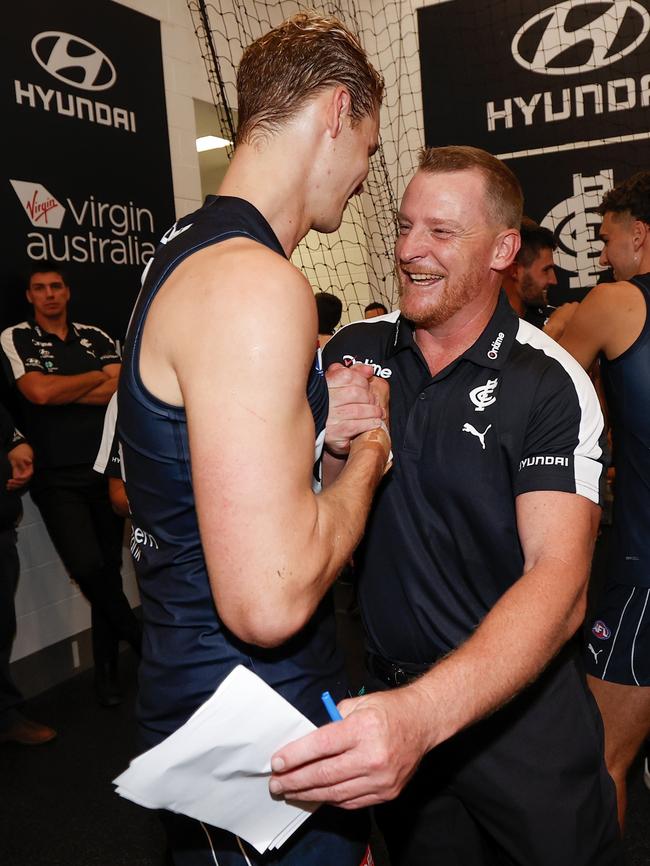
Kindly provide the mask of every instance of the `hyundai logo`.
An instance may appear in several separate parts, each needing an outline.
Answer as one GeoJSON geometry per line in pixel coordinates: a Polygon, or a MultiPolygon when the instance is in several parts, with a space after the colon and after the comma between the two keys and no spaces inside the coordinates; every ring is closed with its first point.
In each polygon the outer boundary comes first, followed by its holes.
{"type": "Polygon", "coordinates": [[[576,74],[594,70],[610,65],[631,52],[644,40],[650,29],[650,14],[643,6],[633,0],[567,0],[548,8],[527,21],[515,34],[511,46],[513,57],[519,65],[533,72],[549,75],[576,74]]]}
{"type": "Polygon", "coordinates": [[[117,77],[115,68],[109,58],[93,44],[79,37],[66,33],[55,31],[46,31],[36,35],[32,40],[31,49],[36,60],[48,73],[59,80],[84,90],[96,91],[109,89],[115,82],[117,77]]]}

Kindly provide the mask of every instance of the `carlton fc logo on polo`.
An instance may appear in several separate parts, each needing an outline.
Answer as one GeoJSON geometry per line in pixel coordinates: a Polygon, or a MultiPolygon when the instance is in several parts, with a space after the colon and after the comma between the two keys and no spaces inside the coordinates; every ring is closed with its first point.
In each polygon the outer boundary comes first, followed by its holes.
{"type": "Polygon", "coordinates": [[[474,404],[476,412],[482,412],[488,407],[496,402],[496,398],[493,393],[497,386],[498,382],[498,378],[492,380],[488,380],[485,384],[471,390],[469,393],[470,400],[474,404]]]}
{"type": "Polygon", "coordinates": [[[99,49],[87,40],[60,31],[44,31],[33,38],[31,45],[32,53],[39,64],[51,75],[63,82],[85,90],[93,91],[109,89],[116,81],[117,77],[115,68],[110,59],[99,49]]]}
{"type": "Polygon", "coordinates": [[[641,4],[632,0],[614,0],[610,2],[595,0],[567,0],[544,10],[527,21],[519,28],[512,41],[512,55],[520,66],[533,72],[549,75],[579,74],[608,66],[635,50],[650,32],[650,14],[641,4]]]}

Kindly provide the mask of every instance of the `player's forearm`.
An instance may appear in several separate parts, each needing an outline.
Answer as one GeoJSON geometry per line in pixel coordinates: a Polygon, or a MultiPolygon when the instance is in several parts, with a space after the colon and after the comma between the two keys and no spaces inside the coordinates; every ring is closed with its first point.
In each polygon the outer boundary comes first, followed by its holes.
{"type": "Polygon", "coordinates": [[[580,626],[585,613],[588,564],[584,566],[581,581],[576,581],[575,574],[566,574],[565,582],[557,579],[568,567],[560,560],[547,560],[544,565],[527,573],[508,590],[487,615],[477,630],[466,642],[436,665],[429,673],[408,687],[418,696],[419,712],[428,718],[428,750],[464,728],[496,711],[537,678],[550,661],[580,626]]]}
{"type": "Polygon", "coordinates": [[[342,464],[334,478],[330,476],[328,485],[316,499],[318,507],[318,532],[313,539],[320,558],[324,558],[325,572],[333,572],[334,577],[350,558],[360,540],[364,530],[373,496],[385,470],[387,457],[384,445],[371,441],[364,446],[353,451],[347,461],[336,461],[342,464]]]}
{"type": "Polygon", "coordinates": [[[115,377],[109,377],[74,401],[81,404],[102,406],[107,405],[116,390],[118,379],[115,377]]]}
{"type": "Polygon", "coordinates": [[[25,397],[29,400],[39,405],[61,405],[74,402],[106,380],[106,374],[101,371],[88,371],[90,372],[74,375],[38,374],[38,378],[22,384],[20,379],[18,386],[25,397]]]}

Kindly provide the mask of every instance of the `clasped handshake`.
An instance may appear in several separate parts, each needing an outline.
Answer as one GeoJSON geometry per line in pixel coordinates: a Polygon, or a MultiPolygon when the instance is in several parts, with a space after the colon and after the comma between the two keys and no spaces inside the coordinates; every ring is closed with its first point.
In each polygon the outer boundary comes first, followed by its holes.
{"type": "Polygon", "coordinates": [[[384,472],[390,468],[391,442],[389,430],[389,384],[383,379],[377,378],[371,365],[357,364],[349,368],[335,362],[328,368],[326,376],[329,394],[329,410],[325,446],[327,453],[336,458],[345,459],[358,448],[371,447],[380,448],[384,454],[386,466],[384,472]]]}

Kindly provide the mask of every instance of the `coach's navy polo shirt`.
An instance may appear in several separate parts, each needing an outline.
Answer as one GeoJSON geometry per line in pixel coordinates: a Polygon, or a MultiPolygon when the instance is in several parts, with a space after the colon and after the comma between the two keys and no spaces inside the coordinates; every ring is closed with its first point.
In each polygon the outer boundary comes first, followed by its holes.
{"type": "Polygon", "coordinates": [[[603,422],[598,401],[588,376],[572,357],[536,327],[518,319],[502,293],[492,318],[480,337],[462,356],[433,377],[414,340],[413,325],[395,313],[343,327],[325,346],[325,363],[374,363],[376,375],[388,380],[391,389],[390,420],[394,465],[380,486],[358,557],[360,605],[371,650],[393,661],[426,663],[449,651],[469,636],[502,594],[521,576],[524,562],[516,525],[515,498],[523,492],[545,490],[579,493],[598,504],[604,461],[601,441],[603,422]]]}
{"type": "MultiPolygon", "coordinates": [[[[48,375],[75,375],[100,370],[107,365],[121,363],[114,341],[102,330],[94,326],[69,321],[67,338],[63,340],[57,335],[44,330],[32,318],[2,332],[1,341],[2,347],[10,363],[15,381],[30,372],[39,372],[48,375]]],[[[25,431],[34,450],[37,470],[94,463],[101,438],[105,407],[73,402],[55,405],[38,405],[22,397],[20,401],[25,431]]]]}

